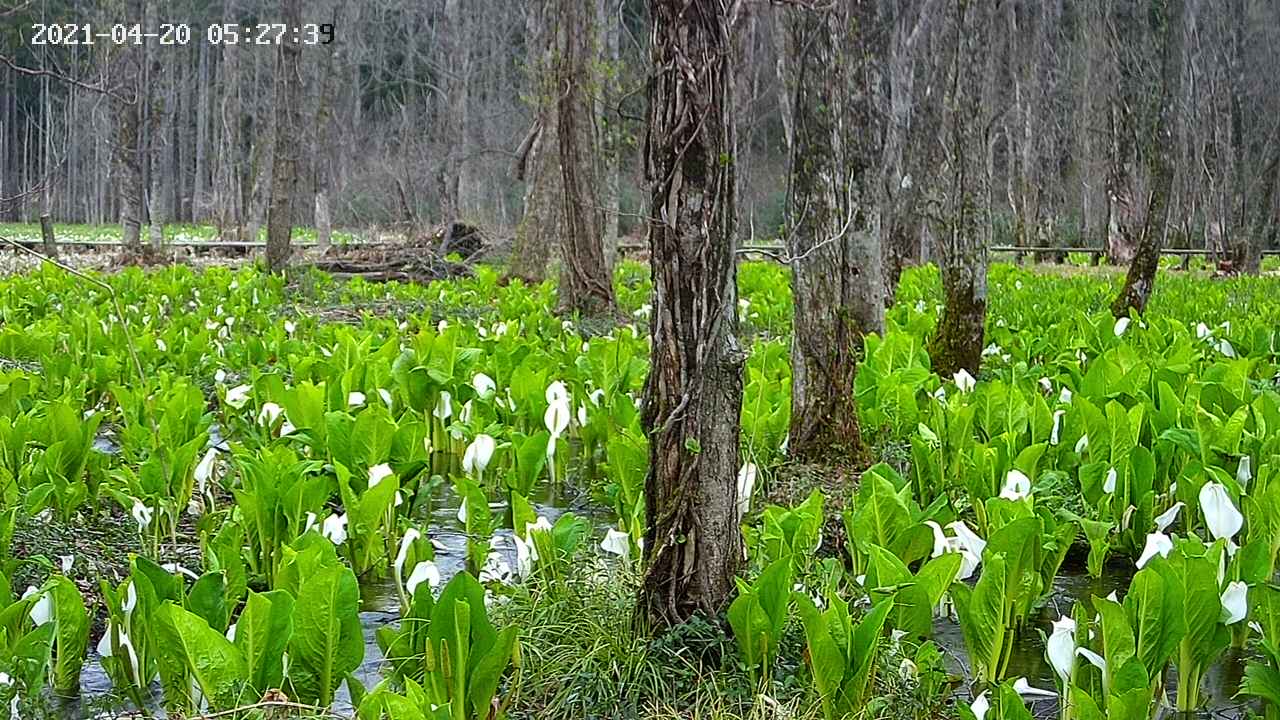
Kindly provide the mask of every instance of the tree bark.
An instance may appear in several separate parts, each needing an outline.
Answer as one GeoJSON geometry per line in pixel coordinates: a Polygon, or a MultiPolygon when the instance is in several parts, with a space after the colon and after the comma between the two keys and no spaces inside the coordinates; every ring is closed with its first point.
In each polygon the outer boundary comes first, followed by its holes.
{"type": "MultiPolygon", "coordinates": [[[[114,84],[117,92],[112,96],[116,125],[116,145],[115,149],[122,241],[125,254],[137,254],[141,249],[141,228],[143,213],[143,175],[140,143],[141,115],[144,93],[141,80],[143,61],[140,47],[127,45],[121,48],[115,62],[115,68],[120,81],[114,84]]],[[[129,7],[141,16],[141,2],[130,2],[129,7]]]]}
{"type": "MultiPolygon", "coordinates": [[[[300,64],[301,44],[294,39],[287,39],[278,46],[274,84],[274,126],[275,135],[272,154],[272,174],[270,188],[270,202],[267,217],[267,242],[266,253],[267,269],[273,273],[281,272],[288,263],[291,253],[291,236],[299,150],[298,130],[301,126],[301,83],[300,64]]],[[[283,19],[291,28],[301,25],[301,0],[282,0],[283,19]]]]}
{"type": "Polygon", "coordinates": [[[540,0],[529,8],[526,22],[527,70],[533,108],[533,127],[522,146],[516,169],[516,178],[525,182],[523,217],[517,226],[506,278],[519,277],[527,283],[538,283],[544,279],[550,254],[563,233],[563,204],[559,202],[561,183],[558,152],[556,92],[552,55],[555,45],[556,31],[550,15],[551,0],[540,0]]]}
{"type": "Polygon", "coordinates": [[[879,134],[873,126],[869,91],[854,62],[870,55],[862,33],[853,29],[865,27],[866,18],[855,19],[852,4],[825,9],[792,8],[789,20],[790,55],[799,65],[795,82],[787,241],[793,280],[794,316],[792,347],[792,408],[789,445],[791,455],[804,459],[863,461],[865,454],[858,421],[854,382],[858,364],[863,356],[863,335],[883,332],[885,303],[882,260],[871,198],[872,155],[871,140],[879,134]]]}
{"type": "MultiPolygon", "coordinates": [[[[328,250],[332,241],[332,218],[330,209],[331,165],[333,155],[332,102],[334,80],[333,58],[337,50],[334,46],[322,46],[318,49],[324,54],[316,76],[317,89],[312,138],[314,143],[311,152],[313,176],[314,214],[317,248],[322,252],[328,250]]],[[[332,19],[334,27],[343,26],[336,7],[332,19]]]]}
{"type": "Polygon", "coordinates": [[[651,370],[646,382],[642,421],[649,434],[650,464],[646,480],[645,571],[637,611],[656,628],[677,625],[699,613],[713,616],[724,608],[734,591],[734,577],[744,558],[736,492],[744,355],[733,334],[736,328],[735,144],[732,96],[732,31],[740,3],[719,1],[651,0],[653,76],[650,85],[646,167],[652,208],[648,231],[654,289],[651,334],[651,370]]]}
{"type": "Polygon", "coordinates": [[[981,362],[987,295],[987,247],[979,226],[980,202],[989,195],[984,186],[990,178],[984,166],[988,145],[989,110],[982,107],[980,84],[974,76],[974,68],[982,68],[982,54],[987,51],[982,24],[983,4],[954,0],[950,44],[950,63],[942,113],[942,168],[938,175],[945,187],[941,202],[937,203],[931,220],[938,243],[939,262],[945,305],[929,350],[935,372],[945,377],[963,368],[976,375],[981,362]]]}
{"type": "Polygon", "coordinates": [[[1181,95],[1182,49],[1184,42],[1183,0],[1167,0],[1164,16],[1162,66],[1158,106],[1146,148],[1148,167],[1153,186],[1137,250],[1129,269],[1124,286],[1112,305],[1112,313],[1117,318],[1126,316],[1132,311],[1143,312],[1153,290],[1168,220],[1174,170],[1172,157],[1179,113],[1177,105],[1181,95]]]}
{"type": "Polygon", "coordinates": [[[561,273],[559,289],[560,311],[588,316],[605,316],[616,312],[611,269],[606,263],[603,244],[604,216],[599,194],[598,150],[599,146],[594,120],[595,104],[592,98],[599,84],[593,80],[599,59],[596,35],[595,0],[557,0],[559,7],[559,48],[556,73],[560,90],[557,102],[558,134],[565,223],[561,247],[561,273]]]}
{"type": "MultiPolygon", "coordinates": [[[[174,110],[166,98],[165,82],[172,79],[173,67],[167,68],[161,62],[161,49],[144,46],[148,65],[145,95],[147,102],[146,144],[148,157],[147,208],[149,240],[153,249],[158,250],[163,247],[165,215],[163,199],[166,183],[173,183],[176,178],[165,176],[166,160],[165,153],[169,150],[167,132],[169,125],[165,117],[174,110]]],[[[155,0],[149,0],[147,4],[147,21],[155,23],[154,28],[158,28],[159,12],[155,0]]]]}
{"type": "Polygon", "coordinates": [[[886,71],[888,92],[881,167],[877,196],[877,232],[883,259],[886,304],[891,303],[901,275],[910,257],[917,254],[914,247],[920,236],[920,225],[915,213],[915,203],[918,196],[917,183],[909,171],[907,152],[916,122],[913,117],[915,102],[915,69],[919,45],[927,39],[928,27],[939,7],[939,0],[924,0],[919,3],[898,3],[892,18],[893,30],[887,53],[886,71]]]}

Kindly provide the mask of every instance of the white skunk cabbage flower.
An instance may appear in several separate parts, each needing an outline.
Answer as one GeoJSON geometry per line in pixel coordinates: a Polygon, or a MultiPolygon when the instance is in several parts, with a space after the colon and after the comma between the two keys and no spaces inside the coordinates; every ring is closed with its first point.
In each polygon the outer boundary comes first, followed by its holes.
{"type": "Polygon", "coordinates": [[[1074,669],[1077,645],[1075,640],[1076,624],[1075,620],[1069,616],[1061,616],[1058,620],[1053,622],[1053,629],[1046,643],[1046,656],[1054,670],[1062,681],[1066,684],[1074,669]]]}
{"type": "Polygon", "coordinates": [[[987,696],[987,692],[983,690],[972,702],[970,707],[977,720],[985,720],[986,715],[990,709],[990,703],[987,696]]]}
{"type": "Polygon", "coordinates": [[[630,550],[630,539],[629,534],[610,528],[600,546],[605,552],[621,557],[625,560],[629,558],[630,550]]]}
{"type": "Polygon", "coordinates": [[[1159,532],[1163,533],[1170,526],[1175,522],[1181,509],[1185,504],[1179,501],[1167,510],[1154,519],[1159,532]]]}
{"type": "Polygon", "coordinates": [[[1025,474],[1018,470],[1014,469],[1007,473],[1006,479],[999,496],[1016,502],[1029,496],[1031,491],[1031,481],[1025,474]]]}
{"type": "Polygon", "coordinates": [[[971,577],[980,565],[986,543],[974,533],[961,521],[951,523],[948,527],[956,533],[953,537],[946,536],[941,527],[935,522],[931,520],[925,522],[933,531],[934,543],[932,557],[937,557],[945,553],[952,552],[961,554],[962,563],[957,575],[957,580],[965,580],[971,577]]]}
{"type": "Polygon", "coordinates": [[[966,369],[962,368],[953,375],[953,379],[958,389],[961,393],[967,393],[972,392],[976,385],[976,380],[966,369]]]}
{"type": "Polygon", "coordinates": [[[1248,609],[1247,600],[1247,585],[1242,581],[1234,581],[1229,583],[1221,596],[1222,611],[1221,620],[1225,625],[1231,625],[1241,621],[1247,616],[1248,609]]]}
{"type": "Polygon", "coordinates": [[[349,392],[347,401],[348,407],[359,407],[364,405],[366,401],[366,396],[364,393],[357,391],[349,392]]]}
{"type": "Polygon", "coordinates": [[[1104,492],[1108,494],[1115,494],[1118,476],[1116,468],[1110,467],[1104,479],[1103,488],[1104,492]]]}
{"type": "Polygon", "coordinates": [[[417,528],[409,527],[402,537],[399,545],[398,552],[393,565],[397,577],[401,577],[407,559],[407,555],[413,543],[421,538],[421,533],[417,528]]]}
{"type": "Polygon", "coordinates": [[[1123,335],[1131,323],[1131,319],[1128,316],[1117,319],[1113,329],[1114,336],[1119,337],[1123,335]]]}
{"type": "Polygon", "coordinates": [[[1248,484],[1252,479],[1251,464],[1251,457],[1246,455],[1240,459],[1236,475],[1236,479],[1242,489],[1246,488],[1248,484]]]}
{"type": "Polygon", "coordinates": [[[148,506],[144,504],[139,500],[135,499],[131,509],[131,514],[133,518],[138,525],[140,530],[145,530],[151,524],[154,514],[154,508],[148,506]]]}
{"type": "Polygon", "coordinates": [[[570,415],[570,410],[567,400],[559,399],[550,404],[544,414],[544,424],[549,432],[554,436],[558,437],[564,433],[568,426],[570,415]]]}
{"type": "Polygon", "coordinates": [[[1030,685],[1026,677],[1020,677],[1014,681],[1012,688],[1020,697],[1034,697],[1057,698],[1059,694],[1055,691],[1051,691],[1034,687],[1030,685]]]}
{"type": "Polygon", "coordinates": [[[1052,445],[1058,445],[1060,441],[1061,418],[1066,414],[1065,410],[1060,409],[1053,412],[1053,423],[1051,432],[1050,443],[1052,445]]]}
{"type": "Polygon", "coordinates": [[[422,582],[428,582],[428,587],[434,590],[441,584],[441,576],[438,566],[430,560],[417,563],[406,581],[406,590],[411,598],[418,587],[422,582]]]}
{"type": "Polygon", "coordinates": [[[1064,386],[1059,393],[1059,402],[1065,404],[1072,404],[1073,393],[1069,388],[1064,386]]]}
{"type": "Polygon", "coordinates": [[[239,385],[226,391],[225,400],[226,404],[237,410],[242,409],[247,403],[252,388],[248,385],[239,385]]]}
{"type": "Polygon", "coordinates": [[[478,395],[483,398],[488,397],[496,392],[496,383],[491,377],[484,373],[476,373],[472,380],[472,385],[478,395]]]}
{"type": "Polygon", "coordinates": [[[569,399],[569,394],[567,389],[563,382],[556,380],[549,384],[546,389],[544,395],[548,404],[555,404],[559,401],[567,402],[569,399]]]}
{"type": "Polygon", "coordinates": [[[336,514],[329,515],[324,521],[322,525],[322,535],[328,539],[335,545],[341,545],[347,540],[347,528],[348,518],[345,513],[340,515],[336,514]]]}
{"type": "Polygon", "coordinates": [[[368,488],[372,489],[382,481],[395,474],[393,470],[388,463],[382,463],[369,468],[368,473],[368,488]]]}
{"type": "Polygon", "coordinates": [[[176,562],[169,562],[161,565],[162,569],[173,575],[184,575],[194,580],[198,580],[200,576],[188,568],[176,562]]]}
{"type": "Polygon", "coordinates": [[[513,535],[513,541],[516,549],[517,561],[516,573],[519,578],[523,579],[528,577],[532,573],[533,565],[537,558],[536,551],[531,540],[527,541],[521,538],[517,535],[513,535]]]}
{"type": "Polygon", "coordinates": [[[544,414],[544,423],[551,436],[548,442],[546,453],[549,459],[554,457],[557,441],[568,427],[571,412],[567,398],[558,398],[550,404],[544,414]]]}
{"type": "Polygon", "coordinates": [[[1199,500],[1210,534],[1216,539],[1230,540],[1239,532],[1243,525],[1244,518],[1232,501],[1224,485],[1214,482],[1204,484],[1199,494],[1199,500]]]}
{"type": "Polygon", "coordinates": [[[1155,532],[1147,535],[1144,549],[1137,561],[1136,565],[1138,569],[1142,569],[1147,563],[1157,555],[1165,558],[1173,549],[1172,540],[1162,532],[1155,532]]]}
{"type": "Polygon", "coordinates": [[[433,415],[442,421],[448,420],[453,415],[452,407],[451,394],[447,391],[441,390],[437,404],[433,411],[433,415]]]}
{"type": "Polygon", "coordinates": [[[258,424],[269,426],[273,424],[284,412],[281,406],[273,402],[267,402],[261,408],[257,417],[258,424]]]}
{"type": "MultiPolygon", "coordinates": [[[[29,616],[36,626],[41,626],[53,620],[54,618],[54,608],[51,596],[46,592],[38,597],[36,601],[31,607],[29,611],[29,616]]],[[[36,592],[33,588],[29,588],[24,597],[28,597],[36,592]]]]}
{"type": "Polygon", "coordinates": [[[206,452],[194,470],[194,477],[199,491],[202,495],[206,490],[208,481],[212,478],[214,466],[217,454],[216,448],[211,447],[206,452]]]}
{"type": "Polygon", "coordinates": [[[487,467],[495,451],[496,445],[494,438],[487,434],[482,434],[477,435],[464,451],[463,466],[464,471],[470,475],[481,475],[487,467]]]}

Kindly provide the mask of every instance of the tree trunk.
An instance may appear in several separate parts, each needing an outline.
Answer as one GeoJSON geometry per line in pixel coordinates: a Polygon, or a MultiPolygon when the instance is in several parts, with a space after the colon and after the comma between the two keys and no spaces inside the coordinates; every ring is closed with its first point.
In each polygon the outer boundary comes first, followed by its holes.
{"type": "MultiPolygon", "coordinates": [[[[147,121],[146,128],[148,162],[147,205],[149,240],[153,249],[158,250],[163,247],[165,215],[163,199],[166,183],[173,183],[175,178],[165,176],[164,170],[167,164],[165,154],[169,149],[168,144],[166,115],[174,109],[168,104],[164,85],[167,78],[171,80],[174,69],[161,63],[161,49],[144,46],[148,62],[147,79],[145,92],[147,121]]],[[[157,3],[153,0],[147,3],[147,21],[155,23],[155,28],[159,25],[157,3]]]]}
{"type": "Polygon", "coordinates": [[[886,304],[891,304],[901,274],[911,256],[915,256],[914,246],[921,233],[914,211],[917,183],[908,170],[907,151],[915,122],[912,116],[915,103],[915,68],[918,49],[939,6],[939,0],[924,0],[914,5],[905,3],[898,5],[893,17],[893,30],[887,53],[886,69],[888,97],[880,176],[876,198],[878,207],[877,232],[883,259],[886,304]]]}
{"type": "Polygon", "coordinates": [[[599,61],[596,37],[595,0],[558,0],[559,51],[557,55],[557,73],[559,92],[557,103],[560,167],[562,179],[565,227],[562,235],[559,304],[561,311],[589,316],[603,316],[616,312],[611,268],[606,264],[603,245],[604,218],[599,196],[598,143],[594,125],[595,105],[592,97],[598,90],[594,69],[599,61]]]}
{"type": "Polygon", "coordinates": [[[1165,8],[1160,91],[1153,129],[1147,143],[1146,150],[1149,172],[1153,186],[1137,250],[1129,269],[1124,286],[1112,305],[1112,313],[1117,318],[1126,316],[1132,311],[1143,312],[1153,289],[1168,219],[1174,171],[1172,158],[1179,114],[1177,106],[1181,93],[1182,57],[1185,29],[1183,19],[1183,0],[1169,0],[1165,8]]]}
{"type": "Polygon", "coordinates": [[[932,220],[938,244],[939,264],[945,303],[930,350],[934,371],[945,377],[963,368],[976,375],[980,365],[983,346],[987,291],[987,247],[979,227],[979,203],[989,195],[984,187],[989,177],[985,167],[988,142],[985,131],[990,110],[982,106],[980,84],[973,71],[982,67],[982,54],[987,51],[983,34],[981,4],[955,0],[950,42],[951,57],[942,112],[943,165],[938,176],[944,183],[945,191],[932,220]]]}
{"type": "MultiPolygon", "coordinates": [[[[300,147],[297,134],[301,124],[300,62],[301,44],[294,39],[287,39],[278,46],[274,84],[274,139],[272,155],[272,174],[270,188],[270,202],[267,218],[267,244],[266,253],[267,269],[273,273],[281,272],[288,263],[291,253],[290,243],[293,220],[293,203],[296,192],[297,165],[300,147]]],[[[293,28],[301,25],[301,0],[282,0],[283,21],[293,28]]]]}
{"type": "Polygon", "coordinates": [[[789,22],[790,55],[799,65],[795,83],[787,240],[793,281],[794,317],[792,348],[792,407],[789,447],[793,457],[861,462],[865,454],[858,422],[854,380],[863,352],[863,335],[883,332],[885,302],[881,251],[869,203],[872,157],[871,138],[876,137],[869,96],[851,97],[853,87],[865,87],[854,60],[868,55],[864,36],[850,37],[865,24],[845,5],[828,10],[791,8],[789,22]]]}
{"type": "MultiPolygon", "coordinates": [[[[334,46],[322,46],[318,49],[323,53],[323,59],[319,66],[316,78],[317,87],[315,112],[312,132],[313,144],[311,155],[313,174],[314,214],[317,249],[323,253],[330,247],[332,240],[332,218],[330,209],[331,169],[330,165],[333,157],[332,100],[334,82],[333,57],[337,51],[334,46]]],[[[343,25],[336,9],[332,17],[335,28],[343,25]]]]}
{"type": "MultiPolygon", "coordinates": [[[[143,214],[143,173],[140,154],[140,129],[144,92],[141,80],[143,65],[140,47],[125,44],[120,50],[115,65],[121,81],[115,83],[116,92],[113,101],[115,115],[117,140],[115,151],[123,247],[125,254],[135,254],[141,250],[141,226],[143,214]]],[[[140,3],[130,3],[132,9],[141,14],[140,3]]]]}
{"type": "Polygon", "coordinates": [[[744,355],[736,340],[735,146],[732,95],[732,27],[740,6],[735,2],[686,2],[682,0],[651,0],[653,77],[650,84],[646,171],[650,187],[649,249],[654,288],[651,334],[651,370],[646,382],[642,421],[649,434],[650,464],[646,478],[645,572],[637,610],[656,628],[677,625],[699,613],[713,616],[724,608],[734,591],[734,575],[744,559],[736,492],[744,355]]]}
{"type": "Polygon", "coordinates": [[[519,277],[527,283],[538,283],[544,279],[550,254],[562,235],[564,207],[560,200],[561,179],[557,132],[556,90],[552,57],[556,34],[550,11],[552,0],[539,0],[535,6],[529,8],[526,29],[528,79],[533,105],[533,128],[523,144],[516,170],[516,178],[525,182],[523,217],[517,226],[506,277],[519,277]]]}
{"type": "Polygon", "coordinates": [[[615,266],[618,254],[620,199],[620,170],[622,132],[618,122],[619,115],[612,110],[619,97],[617,78],[621,71],[621,32],[620,21],[610,15],[611,7],[617,4],[609,0],[597,0],[597,11],[601,30],[599,34],[603,54],[602,63],[607,71],[601,75],[604,85],[598,95],[596,118],[601,127],[601,158],[603,178],[601,184],[603,197],[604,217],[603,241],[606,266],[611,268],[615,266]]]}

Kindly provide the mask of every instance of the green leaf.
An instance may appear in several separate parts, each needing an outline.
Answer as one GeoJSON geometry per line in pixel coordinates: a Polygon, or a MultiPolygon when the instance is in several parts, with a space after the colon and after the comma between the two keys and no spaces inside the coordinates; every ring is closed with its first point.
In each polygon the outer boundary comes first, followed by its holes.
{"type": "Polygon", "coordinates": [[[245,662],[239,651],[219,632],[211,628],[204,619],[167,601],[156,612],[157,639],[163,656],[183,662],[215,711],[235,707],[242,698],[241,694],[248,675],[245,662]]]}
{"type": "Polygon", "coordinates": [[[364,656],[364,645],[359,616],[359,587],[354,574],[344,566],[327,566],[302,581],[294,609],[294,633],[289,642],[290,676],[294,690],[291,697],[301,702],[317,704],[326,707],[332,703],[334,692],[346,674],[358,668],[364,656]]]}
{"type": "Polygon", "coordinates": [[[276,590],[264,593],[250,593],[236,625],[234,643],[246,662],[248,683],[255,695],[260,696],[269,689],[281,687],[283,680],[283,654],[293,634],[294,597],[282,590],[276,590]]]}

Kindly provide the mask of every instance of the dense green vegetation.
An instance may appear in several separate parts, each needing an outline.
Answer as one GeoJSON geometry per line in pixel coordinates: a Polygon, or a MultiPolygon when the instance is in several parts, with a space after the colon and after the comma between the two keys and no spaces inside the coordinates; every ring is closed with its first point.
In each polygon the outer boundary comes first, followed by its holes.
{"type": "Polygon", "coordinates": [[[905,274],[883,338],[871,338],[858,380],[858,409],[881,462],[847,484],[786,462],[791,299],[784,269],[750,262],[739,271],[741,332],[748,341],[739,490],[751,564],[728,611],[652,640],[631,614],[643,532],[647,441],[637,411],[647,367],[648,271],[629,263],[617,271],[618,300],[634,324],[605,326],[554,316],[554,286],[501,285],[493,269],[426,287],[337,281],[315,273],[285,281],[248,268],[128,270],[106,277],[119,300],[52,267],[0,282],[0,698],[15,718],[32,716],[54,695],[74,695],[99,659],[119,702],[189,714],[249,707],[278,689],[295,704],[357,708],[361,718],[612,717],[1030,717],[1021,697],[1061,697],[1064,718],[1153,718],[1163,702],[1190,711],[1209,702],[1200,679],[1234,648],[1254,648],[1241,692],[1272,718],[1280,711],[1280,592],[1273,584],[1280,534],[1280,303],[1275,279],[1163,275],[1146,317],[1116,321],[1107,310],[1119,278],[992,267],[985,367],[980,377],[937,377],[923,348],[938,316],[937,270],[915,269],[905,274]],[[92,530],[123,527],[105,564],[40,540],[51,527],[92,530]],[[1121,579],[1116,597],[1062,597],[1055,580],[1068,572],[1121,579]],[[1017,665],[1015,647],[1045,633],[1049,678],[1017,665]],[[370,679],[362,626],[374,625],[384,661],[370,679]],[[820,477],[779,506],[766,499],[813,473],[820,477]],[[1063,615],[1052,627],[1043,618],[1046,604],[1063,615]],[[958,623],[962,643],[941,637],[958,623]]]}

